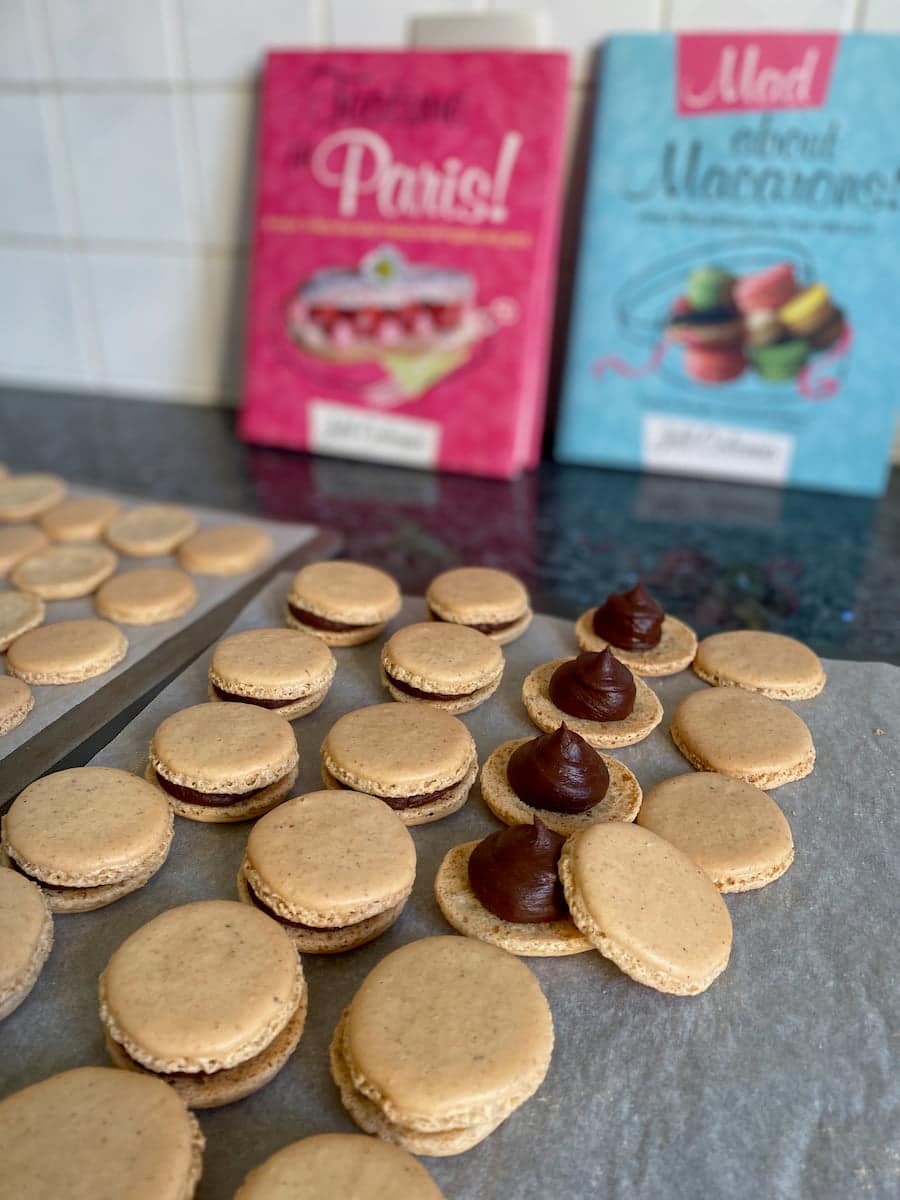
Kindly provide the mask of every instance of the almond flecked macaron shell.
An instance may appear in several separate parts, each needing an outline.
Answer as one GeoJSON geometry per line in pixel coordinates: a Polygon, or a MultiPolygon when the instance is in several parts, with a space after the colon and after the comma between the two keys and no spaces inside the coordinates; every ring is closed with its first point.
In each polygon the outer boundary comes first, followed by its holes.
{"type": "Polygon", "coordinates": [[[5,651],[18,637],[43,623],[46,613],[44,601],[39,597],[30,593],[17,591],[0,592],[0,652],[5,651]]]}
{"type": "Polygon", "coordinates": [[[34,707],[34,697],[30,687],[23,681],[13,676],[2,675],[0,679],[0,736],[4,735],[22,723],[34,707]]]}
{"type": "MultiPolygon", "coordinates": [[[[14,870],[0,867],[0,1019],[6,1017],[18,1007],[32,989],[49,954],[53,943],[53,921],[45,898],[38,886],[14,870]]],[[[0,1190],[5,1175],[0,1174],[0,1190]]]]}
{"type": "Polygon", "coordinates": [[[127,639],[115,625],[107,621],[92,619],[77,619],[58,622],[35,629],[18,638],[7,651],[7,670],[32,684],[61,684],[80,681],[105,673],[125,657],[128,647],[127,639]]]}
{"type": "Polygon", "coordinates": [[[139,507],[112,519],[105,531],[105,538],[119,553],[139,557],[150,557],[171,553],[196,530],[197,524],[196,518],[190,510],[175,504],[156,504],[139,507]]]}
{"type": "Polygon", "coordinates": [[[234,694],[271,699],[286,699],[303,696],[329,686],[335,674],[336,660],[329,647],[320,639],[295,629],[267,628],[242,631],[224,638],[214,648],[209,671],[210,681],[223,690],[234,694]]]}
{"type": "Polygon", "coordinates": [[[249,1173],[233,1200],[442,1200],[442,1194],[425,1168],[410,1154],[377,1138],[356,1134],[331,1133],[312,1136],[286,1145],[249,1173]]]}
{"type": "Polygon", "coordinates": [[[716,686],[736,686],[776,699],[788,700],[812,698],[822,690],[826,678],[820,660],[810,648],[795,639],[770,632],[743,630],[712,635],[700,641],[693,669],[701,679],[716,686]]]}
{"type": "Polygon", "coordinates": [[[379,799],[353,791],[315,791],[290,800],[256,822],[249,836],[243,870],[256,895],[279,915],[304,924],[328,926],[351,924],[397,905],[408,896],[415,878],[416,854],[413,838],[395,813],[379,799]]]}
{"type": "Polygon", "coordinates": [[[94,599],[95,608],[100,615],[127,625],[149,625],[173,619],[190,611],[198,601],[197,588],[190,576],[183,571],[172,567],[140,567],[124,571],[106,581],[98,590],[94,599]]]}
{"type": "Polygon", "coordinates": [[[209,793],[238,793],[268,786],[295,768],[298,760],[297,743],[290,724],[277,714],[253,705],[236,703],[226,705],[211,702],[193,706],[172,714],[161,723],[151,740],[150,759],[152,767],[173,783],[209,793]]]}
{"type": "Polygon", "coordinates": [[[564,722],[569,729],[579,734],[593,747],[599,749],[612,749],[634,744],[646,738],[661,721],[663,714],[662,705],[655,693],[638,675],[634,675],[636,694],[634,707],[631,713],[621,720],[604,722],[575,717],[558,708],[549,696],[549,683],[557,667],[570,660],[560,658],[534,668],[523,683],[522,700],[528,716],[536,727],[544,732],[554,731],[564,722]]]}
{"type": "Polygon", "coordinates": [[[49,543],[47,536],[34,524],[12,524],[5,526],[0,525],[0,577],[5,577],[19,561],[45,548],[49,543]]]}
{"type": "Polygon", "coordinates": [[[251,570],[263,562],[274,553],[274,545],[270,536],[265,530],[253,525],[231,524],[199,530],[180,545],[178,552],[179,562],[185,570],[202,575],[225,576],[242,573],[251,570]]]}
{"type": "Polygon", "coordinates": [[[87,887],[124,881],[166,852],[172,837],[172,812],[160,791],[141,778],[126,771],[103,767],[81,767],[55,772],[38,779],[21,792],[2,819],[3,849],[25,872],[42,882],[67,887],[87,887]]]}
{"type": "Polygon", "coordinates": [[[363,564],[344,561],[328,561],[308,565],[300,570],[293,578],[289,591],[288,601],[327,620],[362,626],[380,625],[391,619],[401,608],[401,595],[395,580],[385,572],[363,564]]]}
{"type": "Polygon", "coordinates": [[[553,1046],[553,1026],[549,1006],[533,973],[518,959],[497,948],[469,938],[433,937],[410,943],[385,957],[371,970],[351,1001],[346,1022],[344,1052],[355,1086],[376,1103],[387,1118],[426,1132],[502,1119],[536,1090],[546,1074],[553,1046]]]}
{"type": "Polygon", "coordinates": [[[425,704],[399,705],[385,702],[346,713],[330,729],[322,745],[323,766],[339,782],[360,792],[399,797],[440,790],[454,783],[465,775],[475,759],[475,744],[467,728],[458,718],[425,704]]]}
{"type": "Polygon", "coordinates": [[[427,604],[443,621],[470,625],[503,623],[516,620],[524,615],[529,607],[529,597],[525,588],[516,577],[504,571],[482,567],[460,567],[441,573],[432,580],[426,592],[427,604]]]}
{"type": "Polygon", "coordinates": [[[66,499],[41,515],[39,519],[40,526],[49,537],[58,542],[68,542],[93,541],[101,537],[107,525],[121,510],[121,505],[111,497],[101,496],[85,496],[66,499]]]}
{"type": "Polygon", "coordinates": [[[495,684],[502,675],[504,664],[503,654],[498,645],[485,635],[465,626],[446,623],[424,622],[405,626],[390,637],[382,647],[382,665],[385,672],[393,678],[421,690],[460,696],[495,684]]]}
{"type": "Polygon", "coordinates": [[[603,954],[638,982],[667,993],[690,995],[704,991],[728,964],[733,933],[728,910],[707,874],[678,849],[638,824],[614,823],[595,824],[571,837],[562,850],[559,869],[573,921],[603,954]]]}
{"type": "Polygon", "coordinates": [[[30,1200],[109,1200],[127,1196],[129,1200],[191,1200],[201,1174],[204,1140],[196,1121],[174,1091],[161,1081],[105,1067],[80,1067],[43,1080],[0,1101],[0,1160],[3,1164],[0,1195],[30,1200]]]}
{"type": "Polygon", "coordinates": [[[717,772],[751,783],[761,788],[775,787],[804,777],[812,771],[815,761],[815,750],[809,729],[800,717],[782,703],[742,689],[725,687],[705,689],[689,694],[677,706],[670,725],[670,735],[677,748],[696,769],[717,772]]]}
{"type": "MultiPolygon", "coordinates": [[[[644,651],[628,651],[612,645],[613,654],[635,674],[640,676],[655,677],[677,673],[690,665],[696,652],[697,642],[696,634],[687,624],[666,613],[662,624],[660,640],[656,646],[644,651]]],[[[582,613],[575,625],[575,635],[579,646],[583,651],[600,652],[610,644],[594,632],[593,623],[596,607],[582,613]]]]}
{"type": "Polygon", "coordinates": [[[301,1000],[302,980],[295,948],[279,924],[259,911],[235,900],[196,901],[164,912],[131,934],[114,952],[100,979],[101,1018],[111,1037],[144,1067],[161,1072],[213,1072],[240,1064],[263,1050],[287,1024],[301,1000]]]}
{"type": "Polygon", "coordinates": [[[90,594],[114,572],[118,561],[116,554],[106,546],[90,543],[85,544],[53,545],[21,561],[13,570],[10,577],[14,586],[37,595],[47,600],[75,598],[90,594]]]}
{"type": "Polygon", "coordinates": [[[37,516],[62,500],[66,494],[67,486],[61,478],[55,475],[43,473],[28,473],[30,474],[8,475],[0,479],[0,520],[11,521],[24,521],[37,516]]]}
{"type": "Polygon", "coordinates": [[[791,829],[783,813],[772,798],[751,784],[712,772],[690,772],[661,782],[646,795],[636,822],[680,849],[705,870],[721,892],[739,892],[761,887],[782,875],[793,861],[794,851],[791,829]]]}

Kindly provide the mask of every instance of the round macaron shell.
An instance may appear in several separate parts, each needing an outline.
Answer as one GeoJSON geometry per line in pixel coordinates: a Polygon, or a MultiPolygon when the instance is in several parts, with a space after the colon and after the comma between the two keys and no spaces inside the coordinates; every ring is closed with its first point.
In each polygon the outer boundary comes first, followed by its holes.
{"type": "Polygon", "coordinates": [[[684,369],[689,376],[699,382],[717,384],[737,379],[744,373],[746,362],[741,346],[695,346],[686,346],[684,357],[684,369]]]}
{"type": "Polygon", "coordinates": [[[773,699],[792,700],[812,698],[823,689],[826,679],[825,672],[817,655],[807,646],[793,638],[765,631],[741,630],[712,635],[700,641],[694,664],[695,674],[714,686],[737,686],[773,699]]]}
{"type": "Polygon", "coordinates": [[[62,500],[66,493],[67,488],[65,483],[59,476],[43,473],[8,475],[0,479],[0,520],[11,521],[24,521],[36,517],[62,500]]]}
{"type": "Polygon", "coordinates": [[[139,557],[150,557],[169,554],[196,531],[197,521],[190,509],[174,504],[153,504],[134,509],[118,516],[109,523],[105,531],[106,540],[122,554],[139,557]]]}
{"type": "Polygon", "coordinates": [[[124,571],[103,583],[95,595],[94,604],[99,615],[126,625],[145,626],[174,619],[187,613],[196,605],[198,598],[196,585],[188,574],[174,567],[140,567],[124,571]]]}
{"type": "Polygon", "coordinates": [[[6,577],[16,564],[31,555],[45,548],[50,542],[38,525],[22,523],[0,526],[0,577],[6,577]]]}
{"type": "Polygon", "coordinates": [[[6,651],[15,640],[25,633],[40,626],[45,619],[46,609],[44,600],[30,592],[12,591],[0,592],[0,652],[6,651]]]}
{"type": "Polygon", "coordinates": [[[461,697],[498,683],[504,669],[504,658],[499,646],[485,635],[465,626],[445,623],[424,622],[406,626],[391,636],[382,648],[382,668],[390,680],[397,680],[421,691],[461,697]]]}
{"type": "Polygon", "coordinates": [[[268,533],[256,526],[234,524],[199,530],[180,545],[178,552],[179,563],[186,570],[199,575],[226,576],[247,572],[260,565],[274,553],[274,545],[268,533]]]}
{"type": "Polygon", "coordinates": [[[115,625],[107,621],[91,619],[73,619],[54,623],[32,630],[16,639],[7,652],[7,671],[32,684],[62,684],[81,681],[105,673],[125,658],[128,648],[127,639],[115,625]]]}
{"type": "Polygon", "coordinates": [[[264,628],[239,632],[222,639],[214,648],[209,670],[210,684],[231,696],[259,699],[290,701],[316,695],[321,701],[335,676],[336,662],[333,654],[324,641],[299,630],[276,628],[264,628]]]}
{"type": "Polygon", "coordinates": [[[66,499],[41,515],[38,521],[44,533],[57,542],[95,541],[100,538],[109,522],[120,513],[121,505],[110,497],[100,496],[85,496],[66,499]]]}
{"type": "Polygon", "coordinates": [[[462,567],[441,573],[432,580],[426,592],[426,602],[433,613],[443,621],[465,625],[502,624],[516,621],[530,613],[528,593],[519,580],[507,572],[485,567],[462,567]]]}
{"type": "MultiPolygon", "coordinates": [[[[37,885],[14,870],[0,866],[0,1020],[9,1015],[20,1005],[32,989],[51,950],[53,942],[53,922],[46,899],[37,885]]],[[[4,1178],[8,1178],[8,1161],[3,1158],[4,1178]]]]}
{"type": "Polygon", "coordinates": [[[736,281],[733,291],[733,298],[740,310],[745,313],[769,309],[776,309],[787,303],[796,293],[798,289],[793,266],[788,263],[780,263],[761,271],[746,275],[736,281]]]}
{"type": "Polygon", "coordinates": [[[359,563],[343,561],[331,561],[311,564],[301,569],[295,576],[290,586],[288,599],[290,603],[325,620],[363,627],[385,624],[400,610],[401,596],[398,586],[391,576],[381,570],[359,563]]]}
{"type": "Polygon", "coordinates": [[[11,579],[14,586],[42,597],[47,600],[75,598],[88,595],[113,574],[118,561],[116,554],[106,546],[87,543],[54,545],[26,558],[12,570],[11,579]]]}
{"type": "Polygon", "coordinates": [[[0,737],[22,724],[34,706],[34,697],[30,687],[23,681],[13,676],[0,676],[0,737]]]}
{"type": "Polygon", "coordinates": [[[634,709],[625,718],[615,721],[598,721],[576,717],[566,713],[554,703],[549,694],[550,681],[556,669],[570,659],[556,659],[534,668],[525,679],[522,689],[522,703],[532,723],[543,732],[555,730],[564,722],[571,730],[581,735],[594,749],[612,749],[637,743],[645,739],[662,720],[663,708],[656,694],[639,675],[633,674],[636,691],[634,709]]]}

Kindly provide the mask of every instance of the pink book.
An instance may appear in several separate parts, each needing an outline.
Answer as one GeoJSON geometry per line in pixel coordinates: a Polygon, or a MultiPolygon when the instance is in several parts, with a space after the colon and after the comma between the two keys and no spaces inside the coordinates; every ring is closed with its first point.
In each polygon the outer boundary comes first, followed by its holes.
{"type": "Polygon", "coordinates": [[[342,456],[506,478],[534,464],[539,450],[555,272],[567,82],[567,55],[557,53],[505,52],[271,52],[264,75],[241,436],[249,441],[342,456]]]}

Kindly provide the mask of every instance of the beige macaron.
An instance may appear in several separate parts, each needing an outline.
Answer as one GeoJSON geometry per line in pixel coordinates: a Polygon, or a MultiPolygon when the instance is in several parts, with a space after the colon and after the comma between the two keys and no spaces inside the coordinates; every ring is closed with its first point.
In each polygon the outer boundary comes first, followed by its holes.
{"type": "Polygon", "coordinates": [[[0,521],[23,521],[32,519],[58,503],[64,498],[67,488],[66,482],[56,475],[44,473],[27,473],[29,474],[8,475],[0,479],[0,521]]]}
{"type": "Polygon", "coordinates": [[[359,1127],[416,1154],[441,1156],[459,1153],[479,1143],[537,1090],[546,1075],[553,1047],[553,1025],[550,1010],[535,976],[519,959],[487,943],[463,937],[430,937],[407,944],[381,960],[363,981],[337,1026],[331,1046],[331,1069],[345,1107],[359,1127]]]}
{"type": "Polygon", "coordinates": [[[405,1200],[442,1200],[442,1194],[424,1167],[406,1151],[375,1138],[356,1134],[329,1133],[307,1137],[283,1147],[250,1172],[233,1200],[405,1200]]]}
{"type": "Polygon", "coordinates": [[[286,799],[296,778],[299,758],[296,739],[289,723],[282,716],[251,704],[238,703],[222,704],[209,702],[183,709],[166,718],[156,730],[150,744],[147,778],[162,789],[176,814],[200,822],[225,823],[256,818],[286,799]]]}
{"type": "MultiPolygon", "coordinates": [[[[671,675],[683,670],[691,664],[697,649],[697,636],[689,626],[674,616],[667,613],[663,619],[659,643],[650,649],[638,651],[629,651],[616,646],[610,646],[617,658],[627,666],[636,676],[657,677],[671,675]]],[[[604,649],[609,643],[594,632],[593,621],[597,608],[593,607],[580,615],[575,626],[576,641],[582,650],[596,652],[604,649]]]]}
{"type": "Polygon", "coordinates": [[[798,700],[812,698],[823,689],[826,677],[819,658],[807,646],[793,638],[769,632],[742,630],[711,635],[700,642],[693,669],[701,679],[713,685],[739,687],[778,700],[798,700]]]}
{"type": "Polygon", "coordinates": [[[464,806],[477,773],[477,754],[474,740],[465,725],[457,718],[439,708],[420,704],[398,705],[387,703],[358,709],[342,716],[331,728],[321,746],[322,778],[328,788],[343,788],[375,796],[394,810],[405,825],[419,825],[449,815],[464,806]]]}
{"type": "Polygon", "coordinates": [[[404,906],[415,881],[416,855],[413,839],[399,817],[380,800],[358,792],[329,790],[306,793],[283,804],[253,825],[238,877],[238,896],[246,903],[255,904],[282,924],[300,951],[311,953],[340,953],[371,941],[394,923],[404,906]]]}
{"type": "Polygon", "coordinates": [[[43,513],[39,519],[40,526],[49,537],[58,542],[94,541],[100,538],[109,522],[121,512],[120,503],[110,497],[98,495],[69,498],[43,513]]]}
{"type": "Polygon", "coordinates": [[[49,545],[49,539],[35,524],[11,524],[6,526],[0,525],[0,578],[7,576],[17,563],[49,545]]]}
{"type": "Polygon", "coordinates": [[[522,702],[534,726],[545,732],[558,728],[563,722],[596,749],[617,748],[634,744],[645,739],[662,720],[663,708],[657,696],[641,677],[634,675],[636,694],[633,711],[623,719],[614,721],[596,721],[573,716],[565,712],[554,703],[549,694],[550,681],[557,668],[569,660],[560,658],[538,666],[525,679],[522,690],[522,702]]]}
{"type": "Polygon", "coordinates": [[[0,1105],[0,1158],[3,1162],[0,1195],[38,1200],[107,1200],[127,1196],[128,1200],[191,1200],[201,1175],[205,1142],[196,1120],[173,1090],[160,1081],[105,1067],[81,1067],[51,1076],[8,1097],[0,1105]]]}
{"type": "Polygon", "coordinates": [[[533,615],[527,590],[515,576],[498,569],[482,567],[462,567],[446,571],[433,578],[425,594],[430,616],[434,620],[468,626],[490,637],[499,644],[506,644],[521,636],[529,626],[533,615]]]}
{"type": "Polygon", "coordinates": [[[53,912],[81,912],[100,908],[142,887],[162,866],[168,854],[173,836],[172,810],[157,788],[129,772],[108,767],[81,767],[54,772],[35,781],[18,796],[2,819],[2,851],[13,864],[42,887],[53,912]]]}
{"type": "Polygon", "coordinates": [[[402,599],[397,582],[384,571],[359,563],[343,561],[329,561],[311,564],[301,569],[293,578],[288,593],[285,616],[288,625],[320,637],[331,646],[353,646],[373,640],[383,631],[386,625],[400,610],[402,599]]]}
{"type": "Polygon", "coordinates": [[[730,915],[717,889],[706,873],[680,850],[637,824],[614,822],[593,825],[572,836],[564,847],[558,867],[573,921],[601,953],[639,983],[670,994],[691,995],[704,991],[727,966],[733,939],[730,915]]]}
{"type": "MultiPolygon", "coordinates": [[[[12,1013],[25,999],[32,990],[51,951],[53,943],[53,919],[45,896],[37,885],[14,870],[0,867],[0,1020],[12,1013]]],[[[8,1169],[8,1163],[4,1156],[0,1187],[8,1169]]]]}
{"type": "Polygon", "coordinates": [[[487,807],[505,824],[512,825],[531,822],[536,815],[548,828],[561,835],[567,836],[597,821],[633,821],[641,806],[642,790],[639,781],[626,765],[607,755],[600,755],[609,775],[609,786],[602,800],[586,811],[573,813],[533,807],[518,796],[509,781],[507,770],[512,753],[532,739],[515,739],[503,743],[494,750],[482,767],[480,781],[481,793],[487,807]]]}
{"type": "Polygon", "coordinates": [[[803,778],[812,771],[815,763],[815,749],[809,729],[798,715],[779,702],[742,689],[725,687],[700,690],[689,694],[677,706],[670,725],[670,735],[677,748],[696,769],[721,773],[765,789],[772,788],[803,778]]]}
{"type": "Polygon", "coordinates": [[[66,545],[53,545],[21,561],[12,571],[11,580],[14,586],[49,600],[76,598],[91,594],[114,572],[118,560],[116,554],[106,546],[91,543],[66,545]]]}
{"type": "Polygon", "coordinates": [[[381,680],[392,699],[402,702],[422,702],[456,714],[471,711],[491,696],[499,685],[504,669],[504,657],[497,642],[486,635],[466,626],[446,623],[425,622],[409,625],[399,630],[384,643],[381,655],[381,680]]]}
{"type": "Polygon", "coordinates": [[[160,503],[143,506],[129,511],[114,518],[105,529],[106,540],[120,553],[135,557],[151,557],[173,553],[197,528],[196,518],[190,510],[177,504],[160,503]]]}
{"type": "Polygon", "coordinates": [[[17,591],[0,592],[0,652],[5,651],[21,635],[41,625],[45,619],[46,611],[44,601],[39,597],[30,593],[17,591]]]}
{"type": "Polygon", "coordinates": [[[664,781],[653,788],[644,799],[637,823],[655,833],[681,850],[706,871],[721,892],[741,892],[760,888],[780,877],[793,862],[794,848],[791,829],[782,811],[771,797],[751,784],[712,772],[689,772],[664,781]]]}
{"type": "Polygon", "coordinates": [[[99,980],[100,1014],[110,1054],[116,1066],[153,1073],[169,1082],[191,1108],[217,1107],[247,1096],[271,1080],[297,1046],[305,1022],[307,1002],[305,979],[295,947],[280,925],[254,907],[227,900],[197,901],[165,911],[131,934],[113,954],[99,980]]]}
{"type": "Polygon", "coordinates": [[[247,524],[231,524],[199,530],[180,545],[178,552],[179,562],[186,571],[201,575],[226,576],[248,572],[265,562],[274,552],[274,545],[268,533],[260,527],[247,524]]]}
{"type": "Polygon", "coordinates": [[[234,701],[255,704],[275,711],[289,721],[313,712],[324,700],[334,679],[336,664],[334,656],[324,641],[296,629],[264,628],[243,631],[224,638],[214,648],[209,669],[209,699],[215,701],[234,701]]]}
{"type": "Polygon", "coordinates": [[[34,707],[34,697],[30,687],[23,681],[13,676],[2,675],[0,679],[0,736],[8,733],[22,723],[34,707]]]}
{"type": "Polygon", "coordinates": [[[125,658],[128,648],[127,639],[115,625],[107,621],[95,619],[74,619],[54,623],[32,630],[16,639],[7,652],[7,671],[32,684],[63,684],[77,682],[105,673],[125,658]]]}
{"type": "Polygon", "coordinates": [[[144,626],[165,622],[186,614],[196,605],[198,598],[197,588],[188,574],[174,567],[141,567],[128,570],[114,576],[101,586],[94,597],[95,607],[99,615],[123,624],[144,626]]]}

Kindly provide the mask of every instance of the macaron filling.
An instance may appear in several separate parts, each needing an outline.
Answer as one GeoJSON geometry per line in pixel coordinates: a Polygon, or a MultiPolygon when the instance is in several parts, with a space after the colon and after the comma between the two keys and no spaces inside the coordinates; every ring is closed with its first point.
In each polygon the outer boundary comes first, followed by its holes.
{"type": "Polygon", "coordinates": [[[307,626],[327,632],[341,633],[346,632],[352,632],[371,627],[373,623],[350,623],[331,620],[298,605],[289,599],[287,607],[294,618],[307,626]]]}
{"type": "MultiPolygon", "coordinates": [[[[420,807],[443,798],[448,795],[458,787],[464,776],[461,776],[459,780],[443,788],[431,792],[419,793],[406,796],[389,796],[370,789],[367,794],[373,795],[393,809],[399,811],[420,807]]],[[[345,783],[329,772],[329,774],[342,790],[357,790],[353,785],[345,783]]]]}
{"type": "Polygon", "coordinates": [[[304,698],[306,693],[292,697],[276,699],[245,695],[224,690],[212,682],[211,687],[218,698],[224,701],[242,702],[256,705],[263,708],[275,710],[289,706],[304,698]]]}
{"type": "Polygon", "coordinates": [[[53,894],[63,894],[67,892],[76,890],[80,891],[89,890],[93,887],[109,886],[107,884],[91,885],[66,885],[49,883],[37,876],[26,871],[11,855],[7,855],[8,866],[19,874],[37,885],[45,892],[53,894]]]}
{"type": "Polygon", "coordinates": [[[661,639],[663,622],[665,615],[663,608],[639,581],[633,588],[622,593],[612,593],[595,611],[593,619],[593,631],[611,645],[630,651],[650,650],[657,646],[661,639]]]}
{"type": "Polygon", "coordinates": [[[243,876],[249,896],[253,904],[267,915],[276,920],[281,924],[288,927],[314,933],[318,932],[325,933],[352,930],[358,926],[366,923],[370,918],[364,918],[363,920],[342,925],[312,925],[285,917],[272,908],[261,899],[255,891],[245,872],[243,876]]]}
{"type": "Polygon", "coordinates": [[[483,839],[473,850],[468,863],[468,879],[473,892],[482,905],[501,920],[519,924],[547,923],[567,919],[569,912],[558,873],[557,864],[566,839],[548,829],[536,815],[533,824],[510,826],[483,839]]]}
{"type": "Polygon", "coordinates": [[[548,686],[549,697],[558,709],[576,718],[604,722],[620,721],[628,717],[634,709],[636,698],[636,687],[633,675],[607,648],[598,653],[586,652],[560,664],[553,673],[548,686]]]}
{"type": "Polygon", "coordinates": [[[490,623],[458,622],[451,622],[437,613],[434,609],[429,607],[429,616],[435,621],[451,624],[463,624],[467,627],[482,633],[487,634],[506,630],[517,624],[522,618],[522,614],[510,620],[490,623]]]}
{"type": "Polygon", "coordinates": [[[455,693],[446,693],[423,690],[396,678],[389,670],[385,669],[385,673],[392,686],[398,690],[417,699],[448,702],[464,699],[474,696],[480,689],[476,689],[455,693]]]}
{"type": "Polygon", "coordinates": [[[244,792],[230,792],[216,793],[199,790],[172,782],[165,777],[156,765],[155,770],[157,780],[162,788],[175,799],[187,804],[214,807],[224,807],[249,800],[271,787],[271,783],[259,788],[254,788],[244,792]]]}
{"type": "Polygon", "coordinates": [[[610,783],[609,772],[601,755],[563,722],[557,729],[525,742],[514,751],[506,765],[507,782],[521,801],[533,808],[569,814],[580,814],[588,811],[605,799],[610,783]]]}

